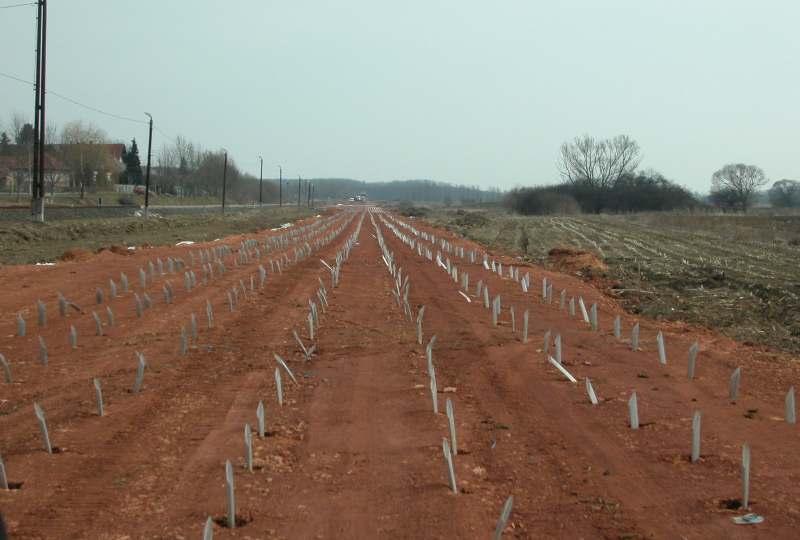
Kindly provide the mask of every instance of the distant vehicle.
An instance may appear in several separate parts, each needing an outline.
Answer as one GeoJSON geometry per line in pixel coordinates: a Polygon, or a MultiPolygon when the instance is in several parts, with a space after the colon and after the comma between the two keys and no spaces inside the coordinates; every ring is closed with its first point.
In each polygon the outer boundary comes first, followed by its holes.
{"type": "MultiPolygon", "coordinates": [[[[144,195],[145,193],[145,186],[137,185],[133,187],[133,193],[139,195],[144,195]]],[[[151,195],[155,195],[155,193],[153,190],[149,190],[151,195]]]]}
{"type": "Polygon", "coordinates": [[[365,202],[367,199],[367,194],[363,192],[351,198],[352,201],[357,202],[365,202]]]}

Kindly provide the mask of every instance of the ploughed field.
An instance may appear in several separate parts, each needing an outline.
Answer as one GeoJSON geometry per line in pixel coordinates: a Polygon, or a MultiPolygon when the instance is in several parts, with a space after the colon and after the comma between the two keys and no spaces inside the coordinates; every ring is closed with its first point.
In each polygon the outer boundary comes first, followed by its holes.
{"type": "Polygon", "coordinates": [[[0,507],[12,538],[202,538],[205,529],[218,538],[565,538],[792,538],[800,525],[798,427],[786,421],[788,390],[799,381],[796,358],[757,350],[710,331],[631,316],[615,300],[577,276],[546,269],[483,248],[454,234],[373,208],[336,211],[282,228],[190,245],[140,249],[124,254],[107,251],[76,262],[0,268],[5,293],[0,300],[0,350],[9,369],[0,369],[0,452],[10,490],[0,489],[0,507]],[[731,519],[750,511],[765,517],[762,524],[737,526],[731,519]],[[743,493],[742,446],[750,448],[749,493],[743,493]],[[701,412],[700,446],[692,460],[693,416],[701,412]],[[597,314],[596,329],[568,306],[573,303],[597,314]],[[689,351],[698,344],[694,377],[686,376],[689,351]],[[638,429],[631,429],[630,400],[635,391],[638,429]],[[631,330],[638,322],[639,344],[633,348],[631,330]],[[587,395],[586,378],[590,379],[598,404],[587,395]],[[740,367],[739,385],[731,389],[731,375],[740,367]],[[39,325],[39,299],[45,307],[45,325],[39,325]],[[664,348],[661,360],[656,336],[661,332],[664,348]],[[102,392],[103,414],[98,410],[98,386],[102,392]],[[45,451],[44,425],[52,454],[45,451]]]}
{"type": "Polygon", "coordinates": [[[557,268],[562,259],[549,253],[554,248],[566,248],[589,253],[603,262],[601,267],[581,268],[575,265],[570,269],[585,278],[596,282],[622,301],[629,311],[654,318],[695,323],[717,329],[738,340],[800,354],[800,216],[679,214],[647,213],[622,216],[598,215],[535,217],[520,217],[497,213],[447,211],[439,213],[433,221],[486,245],[515,252],[537,262],[557,268]]]}

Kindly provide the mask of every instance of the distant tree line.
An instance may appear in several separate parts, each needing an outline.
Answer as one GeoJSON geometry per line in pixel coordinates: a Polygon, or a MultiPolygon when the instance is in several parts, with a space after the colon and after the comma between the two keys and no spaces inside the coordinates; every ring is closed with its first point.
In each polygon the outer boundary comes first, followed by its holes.
{"type": "Polygon", "coordinates": [[[557,185],[514,189],[505,196],[505,205],[513,211],[524,214],[532,214],[623,212],[658,210],[670,210],[695,206],[700,204],[688,190],[668,180],[656,171],[636,172],[641,159],[639,145],[627,135],[621,135],[604,141],[586,135],[564,143],[560,150],[559,161],[562,183],[557,185]]]}
{"type": "MultiPolygon", "coordinates": [[[[258,201],[260,185],[259,179],[240,170],[232,156],[228,155],[226,167],[224,150],[207,150],[179,135],[173,140],[163,145],[151,159],[150,188],[154,193],[181,196],[202,196],[220,198],[222,194],[224,175],[226,187],[226,197],[229,201],[242,203],[258,201]]],[[[123,153],[122,160],[125,166],[119,177],[119,183],[126,184],[144,185],[145,181],[147,156],[141,156],[137,141],[133,139],[123,153]]],[[[263,202],[272,202],[278,200],[278,185],[265,179],[261,185],[263,202]]]]}
{"type": "MultiPolygon", "coordinates": [[[[710,192],[707,202],[653,170],[637,171],[641,160],[640,149],[636,141],[625,135],[603,140],[586,135],[562,144],[558,161],[562,182],[553,186],[523,187],[512,190],[504,197],[505,205],[514,212],[525,214],[536,214],[656,211],[692,208],[709,204],[724,210],[746,211],[764,196],[759,189],[769,183],[763,170],[754,165],[735,163],[725,165],[712,175],[710,192]]],[[[800,207],[800,181],[782,180],[775,183],[767,194],[772,207],[800,207]]]]}
{"type": "Polygon", "coordinates": [[[770,203],[773,207],[782,208],[795,208],[800,207],[800,182],[793,180],[784,179],[774,183],[768,193],[770,203]]]}
{"type": "MultiPolygon", "coordinates": [[[[347,178],[283,179],[283,200],[291,205],[299,200],[304,201],[313,194],[313,200],[332,202],[366,194],[367,199],[380,201],[469,205],[494,204],[501,201],[513,211],[526,214],[626,212],[690,208],[707,203],[724,210],[745,211],[756,203],[783,208],[800,207],[800,182],[786,179],[775,182],[767,193],[759,190],[769,182],[758,166],[739,163],[727,164],[712,175],[710,195],[705,201],[653,170],[640,171],[641,151],[636,141],[624,134],[605,140],[585,135],[561,144],[558,163],[562,181],[559,185],[515,188],[506,194],[497,188],[483,189],[477,186],[459,185],[425,179],[366,182],[347,178]]],[[[45,135],[45,183],[51,193],[55,188],[93,191],[110,188],[113,183],[144,185],[146,161],[135,138],[128,145],[112,144],[104,131],[90,123],[74,120],[60,129],[49,123],[45,135]]],[[[171,195],[221,197],[224,173],[228,199],[233,202],[265,201],[277,203],[281,190],[277,178],[260,180],[240,170],[232,156],[227,156],[227,169],[224,150],[207,150],[179,135],[152,155],[150,183],[152,192],[171,195]]],[[[13,113],[5,129],[0,129],[0,157],[11,157],[14,163],[29,163],[32,155],[33,127],[23,114],[13,113]]],[[[25,173],[17,169],[11,174],[16,186],[23,185],[25,173]]]]}
{"type": "Polygon", "coordinates": [[[400,180],[381,182],[368,182],[350,179],[313,179],[317,199],[339,200],[348,198],[362,193],[366,193],[368,200],[427,202],[447,205],[454,204],[471,204],[494,203],[501,201],[504,194],[498,189],[482,189],[476,186],[457,185],[448,183],[429,180],[400,180]]]}
{"type": "Polygon", "coordinates": [[[517,213],[526,214],[547,214],[615,212],[659,211],[698,207],[701,203],[686,189],[668,180],[656,172],[643,172],[641,173],[628,173],[614,180],[607,188],[599,190],[584,183],[563,183],[553,186],[545,186],[530,188],[518,188],[511,191],[506,195],[505,202],[506,206],[517,213]]]}

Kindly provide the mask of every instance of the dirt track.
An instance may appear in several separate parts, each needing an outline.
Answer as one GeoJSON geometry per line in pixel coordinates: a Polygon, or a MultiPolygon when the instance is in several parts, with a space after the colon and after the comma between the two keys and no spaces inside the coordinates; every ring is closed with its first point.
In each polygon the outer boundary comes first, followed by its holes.
{"type": "MultiPolygon", "coordinates": [[[[324,226],[348,225],[335,239],[282,272],[270,271],[264,288],[249,292],[230,313],[225,293],[257,272],[258,260],[235,267],[232,254],[225,258],[227,272],[187,294],[180,274],[157,278],[147,289],[156,303],[137,320],[133,307],[133,291],[140,292],[138,268],[159,257],[183,257],[203,246],[147,249],[125,257],[107,252],[89,260],[50,267],[0,268],[1,351],[12,365],[14,384],[0,384],[0,451],[11,482],[23,482],[21,489],[0,493],[0,506],[14,538],[199,538],[208,515],[225,523],[224,460],[235,465],[238,513],[247,523],[234,531],[215,525],[215,538],[490,538],[505,498],[514,494],[514,507],[505,538],[791,538],[800,524],[798,429],[783,422],[783,395],[799,379],[795,360],[758,353],[705,331],[673,325],[664,329],[670,363],[660,367],[655,350],[656,322],[642,321],[642,350],[635,352],[611,334],[611,320],[620,313],[626,334],[634,322],[611,301],[574,278],[529,267],[533,292],[523,293],[518,283],[450,254],[450,259],[470,276],[472,302],[467,302],[444,270],[405,245],[375,216],[395,261],[409,277],[412,312],[425,304],[424,343],[433,335],[440,413],[448,396],[454,403],[459,445],[455,466],[460,494],[450,492],[440,443],[448,433],[446,416],[432,414],[424,348],[390,292],[393,280],[384,264],[371,220],[367,216],[335,290],[320,257],[330,264],[363,215],[330,216],[324,226]],[[721,500],[741,498],[739,467],[742,442],[753,447],[751,510],[766,516],[763,525],[735,526],[730,518],[743,512],[719,508],[721,500]],[[599,307],[600,333],[540,298],[541,278],[599,307]],[[94,290],[126,271],[132,291],[110,301],[118,320],[102,337],[94,336],[94,290]],[[291,335],[293,327],[308,344],[307,305],[319,287],[318,276],[328,288],[330,306],[321,317],[316,356],[305,364],[291,335]],[[259,399],[266,405],[268,437],[255,440],[255,472],[245,472],[242,427],[254,423],[259,399]],[[564,339],[564,364],[581,383],[573,386],[545,362],[542,337],[548,329],[564,339]],[[479,278],[503,299],[503,314],[498,328],[474,293],[479,278]],[[48,302],[48,326],[40,331],[49,345],[49,366],[38,364],[35,300],[48,302]],[[35,400],[46,410],[53,442],[62,452],[49,456],[43,451],[32,405],[35,400]],[[300,385],[284,376],[285,406],[276,403],[273,352],[286,358],[300,385]],[[698,408],[704,414],[701,462],[689,463],[691,415],[698,408]],[[180,329],[195,312],[201,332],[185,357],[178,355],[180,329]],[[525,308],[531,311],[529,344],[512,332],[507,307],[515,306],[518,325],[525,308]],[[136,350],[148,358],[143,392],[132,395],[136,350]],[[632,389],[638,393],[642,430],[629,429],[626,402],[632,389]],[[727,400],[728,378],[736,366],[743,367],[742,391],[736,404],[727,400]],[[701,344],[696,380],[686,379],[686,353],[695,339],[701,344]],[[57,311],[56,291],[85,309],[62,320],[57,311]],[[102,379],[107,416],[96,414],[91,378],[102,379]],[[591,377],[602,403],[592,408],[582,385],[584,376],[591,377]],[[165,278],[176,290],[174,303],[165,306],[159,292],[165,278]],[[26,312],[28,337],[15,337],[17,312],[26,312]],[[71,323],[79,330],[78,350],[70,350],[66,332],[71,323]],[[205,299],[214,305],[215,327],[205,328],[205,299]]],[[[262,255],[261,265],[285,252],[291,261],[299,241],[262,255]]],[[[436,230],[458,246],[477,247],[436,230]]],[[[286,231],[249,235],[261,241],[286,231]]],[[[241,237],[224,240],[237,252],[241,237]]],[[[330,232],[316,228],[308,241],[330,232]]],[[[505,266],[516,262],[494,254],[505,266]]]]}

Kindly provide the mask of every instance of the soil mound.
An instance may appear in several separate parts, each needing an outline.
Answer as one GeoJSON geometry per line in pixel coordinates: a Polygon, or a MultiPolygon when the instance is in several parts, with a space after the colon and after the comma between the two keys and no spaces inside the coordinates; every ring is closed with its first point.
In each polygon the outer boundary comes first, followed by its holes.
{"type": "Polygon", "coordinates": [[[562,272],[594,275],[606,273],[608,267],[599,257],[592,253],[567,247],[554,247],[548,253],[548,264],[562,272]]]}
{"type": "Polygon", "coordinates": [[[83,261],[87,260],[92,257],[92,253],[90,251],[80,248],[73,248],[66,251],[60,256],[59,255],[58,260],[65,262],[76,262],[83,261]]]}
{"type": "Polygon", "coordinates": [[[109,251],[117,255],[127,256],[131,254],[131,251],[126,248],[128,247],[117,245],[112,245],[109,249],[109,251]]]}

